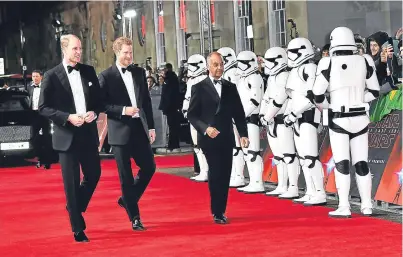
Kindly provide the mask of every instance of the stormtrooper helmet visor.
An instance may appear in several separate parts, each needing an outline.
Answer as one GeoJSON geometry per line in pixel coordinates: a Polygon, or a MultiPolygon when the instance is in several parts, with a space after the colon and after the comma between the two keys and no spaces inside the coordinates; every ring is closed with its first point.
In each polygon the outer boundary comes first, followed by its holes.
{"type": "Polygon", "coordinates": [[[233,56],[231,55],[233,54],[229,53],[226,55],[222,55],[224,61],[224,65],[226,65],[229,61],[228,57],[229,58],[233,56]]]}
{"type": "Polygon", "coordinates": [[[297,60],[300,56],[301,58],[302,53],[298,52],[302,49],[306,49],[306,47],[307,46],[303,45],[299,48],[293,49],[288,49],[287,52],[288,59],[289,59],[293,61],[297,60]]]}
{"type": "Polygon", "coordinates": [[[279,63],[280,62],[276,61],[278,58],[282,58],[282,56],[280,55],[276,56],[278,57],[269,58],[265,58],[265,65],[270,69],[271,69],[277,66],[279,63]]]}
{"type": "Polygon", "coordinates": [[[256,61],[253,59],[251,60],[238,60],[238,68],[243,71],[244,71],[248,70],[251,66],[251,62],[256,61]]]}
{"type": "Polygon", "coordinates": [[[201,61],[197,63],[188,63],[188,70],[192,72],[196,72],[199,68],[200,69],[199,63],[200,64],[204,63],[201,61]]]}

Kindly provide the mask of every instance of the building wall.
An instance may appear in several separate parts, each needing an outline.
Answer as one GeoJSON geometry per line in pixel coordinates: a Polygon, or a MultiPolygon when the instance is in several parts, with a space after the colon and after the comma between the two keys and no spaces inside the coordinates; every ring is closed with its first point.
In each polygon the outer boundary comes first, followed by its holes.
{"type": "MultiPolygon", "coordinates": [[[[323,46],[331,30],[337,26],[348,26],[355,32],[367,36],[379,30],[384,30],[391,35],[401,26],[402,10],[401,3],[392,1],[312,1],[303,0],[299,1],[286,1],[286,19],[292,18],[296,23],[300,37],[307,37],[318,46],[323,46]]],[[[83,62],[93,65],[98,73],[114,62],[114,54],[112,50],[112,44],[114,40],[120,33],[122,25],[113,18],[116,1],[90,1],[86,2],[60,2],[58,8],[67,30],[82,38],[83,52],[83,62]]],[[[37,68],[45,70],[51,68],[61,61],[60,49],[55,39],[55,29],[51,26],[52,14],[48,13],[35,22],[31,22],[24,27],[26,59],[29,72],[37,68]]],[[[152,1],[144,1],[143,11],[146,23],[146,38],[143,47],[139,42],[138,31],[140,19],[133,19],[133,41],[134,59],[136,63],[141,64],[145,63],[147,57],[152,57],[152,67],[156,67],[156,41],[152,1]]],[[[221,1],[215,0],[215,23],[213,27],[213,50],[227,45],[235,50],[234,14],[233,1],[221,1]]],[[[270,47],[268,1],[252,1],[255,52],[262,55],[270,47]]],[[[177,49],[174,1],[164,1],[164,12],[166,61],[172,63],[177,70],[177,49]]],[[[0,48],[0,55],[6,59],[6,71],[21,73],[20,59],[22,55],[18,25],[13,34],[8,34],[6,39],[0,40],[3,44],[0,48]]],[[[187,32],[192,36],[187,40],[188,46],[188,55],[202,52],[200,46],[198,1],[186,1],[187,32]]],[[[290,25],[287,21],[287,39],[290,40],[290,25]]]]}
{"type": "Polygon", "coordinates": [[[254,1],[251,6],[252,8],[252,14],[254,41],[254,52],[259,55],[264,55],[266,51],[269,47],[269,42],[268,19],[268,5],[267,1],[254,1]]]}
{"type": "Polygon", "coordinates": [[[386,31],[390,36],[394,36],[398,28],[402,26],[402,8],[401,1],[308,1],[307,6],[308,14],[307,19],[309,30],[309,37],[316,45],[321,46],[329,42],[329,34],[335,27],[342,26],[346,26],[353,30],[354,33],[359,33],[361,36],[366,37],[378,31],[386,31]]]}

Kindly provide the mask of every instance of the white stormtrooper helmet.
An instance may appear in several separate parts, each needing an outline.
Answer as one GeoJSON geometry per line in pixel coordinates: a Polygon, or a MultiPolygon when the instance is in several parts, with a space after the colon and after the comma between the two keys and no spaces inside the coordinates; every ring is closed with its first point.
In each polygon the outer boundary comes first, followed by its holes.
{"type": "Polygon", "coordinates": [[[188,76],[191,77],[196,77],[207,71],[207,65],[206,60],[202,55],[198,54],[194,54],[189,57],[187,62],[188,64],[188,76]]]}
{"type": "Polygon", "coordinates": [[[287,67],[287,53],[283,48],[279,47],[273,47],[269,49],[265,52],[264,58],[264,62],[265,66],[264,71],[266,75],[274,75],[278,73],[280,71],[287,67]]]}
{"type": "Polygon", "coordinates": [[[217,52],[221,54],[223,58],[224,62],[224,71],[226,71],[230,68],[234,66],[237,62],[236,54],[234,50],[232,48],[226,47],[221,47],[217,52]]]}
{"type": "Polygon", "coordinates": [[[304,38],[293,38],[289,43],[287,49],[288,62],[288,66],[293,67],[291,68],[297,67],[302,64],[306,61],[313,58],[314,56],[314,50],[311,43],[308,39],[304,38]]]}
{"type": "Polygon", "coordinates": [[[256,54],[250,51],[243,51],[238,54],[237,59],[238,64],[237,65],[237,73],[241,76],[246,76],[251,74],[257,71],[258,69],[258,65],[257,58],[256,54]]]}
{"type": "Polygon", "coordinates": [[[354,36],[353,32],[348,28],[346,27],[337,27],[331,32],[330,37],[330,47],[329,52],[331,56],[336,51],[348,50],[346,51],[357,51],[357,47],[354,36]]]}

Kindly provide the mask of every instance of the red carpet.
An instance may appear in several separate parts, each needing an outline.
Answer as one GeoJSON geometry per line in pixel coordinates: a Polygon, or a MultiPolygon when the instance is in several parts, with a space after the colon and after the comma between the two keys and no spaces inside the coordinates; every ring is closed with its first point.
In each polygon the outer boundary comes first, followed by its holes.
{"type": "MultiPolygon", "coordinates": [[[[153,179],[140,204],[143,222],[148,229],[144,232],[132,232],[126,213],[116,204],[120,191],[116,167],[113,159],[102,162],[102,177],[85,216],[87,224],[87,234],[92,242],[85,244],[74,243],[65,207],[65,201],[60,171],[56,167],[48,171],[29,167],[0,169],[0,256],[119,256],[123,257],[130,256],[201,256],[241,257],[248,256],[294,256],[303,257],[324,256],[328,257],[371,256],[401,257],[402,247],[401,224],[373,218],[368,218],[356,215],[352,219],[340,220],[327,218],[328,209],[323,207],[305,207],[262,195],[245,195],[231,189],[227,215],[231,224],[222,226],[213,224],[210,216],[207,184],[194,183],[188,179],[166,174],[157,173],[153,179]]],[[[157,163],[166,167],[171,161],[165,157],[157,157],[157,163]]]]}

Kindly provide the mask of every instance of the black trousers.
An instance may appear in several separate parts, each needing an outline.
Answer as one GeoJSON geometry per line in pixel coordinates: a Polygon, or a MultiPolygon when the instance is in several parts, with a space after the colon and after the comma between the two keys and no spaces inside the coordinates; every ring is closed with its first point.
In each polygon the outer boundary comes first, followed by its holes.
{"type": "Polygon", "coordinates": [[[166,112],[168,126],[169,130],[168,145],[168,149],[175,149],[180,147],[179,141],[180,141],[179,133],[180,131],[180,124],[179,113],[175,111],[167,113],[166,112]]]}
{"type": "Polygon", "coordinates": [[[220,215],[225,213],[227,204],[228,195],[230,179],[231,172],[232,166],[232,146],[218,146],[214,148],[202,148],[209,166],[208,177],[208,182],[210,194],[211,202],[211,211],[213,215],[220,215]]]}
{"type": "Polygon", "coordinates": [[[40,115],[37,111],[32,111],[33,125],[33,132],[34,138],[33,143],[35,156],[38,157],[38,161],[44,164],[50,164],[54,158],[54,152],[52,146],[52,137],[50,129],[50,122],[47,118],[40,115]],[[41,129],[42,133],[40,134],[41,129]]]}
{"type": "Polygon", "coordinates": [[[118,169],[120,180],[123,199],[129,219],[131,221],[136,218],[140,218],[140,213],[138,203],[140,199],[147,187],[151,179],[155,172],[156,167],[153,154],[149,140],[145,132],[140,119],[133,119],[132,122],[131,129],[132,129],[129,143],[125,145],[113,145],[113,150],[118,169]],[[139,168],[140,168],[136,177],[133,177],[131,165],[131,159],[132,157],[139,168]]]}
{"type": "Polygon", "coordinates": [[[101,174],[100,159],[97,145],[92,142],[94,141],[89,142],[88,138],[93,138],[88,136],[88,133],[84,127],[82,128],[78,128],[75,134],[70,148],[64,152],[59,152],[59,160],[61,165],[63,178],[64,187],[67,203],[67,207],[73,232],[79,232],[85,230],[86,226],[81,212],[85,212],[99,180],[101,174]],[[80,165],[83,174],[83,178],[80,184],[80,165]]]}

